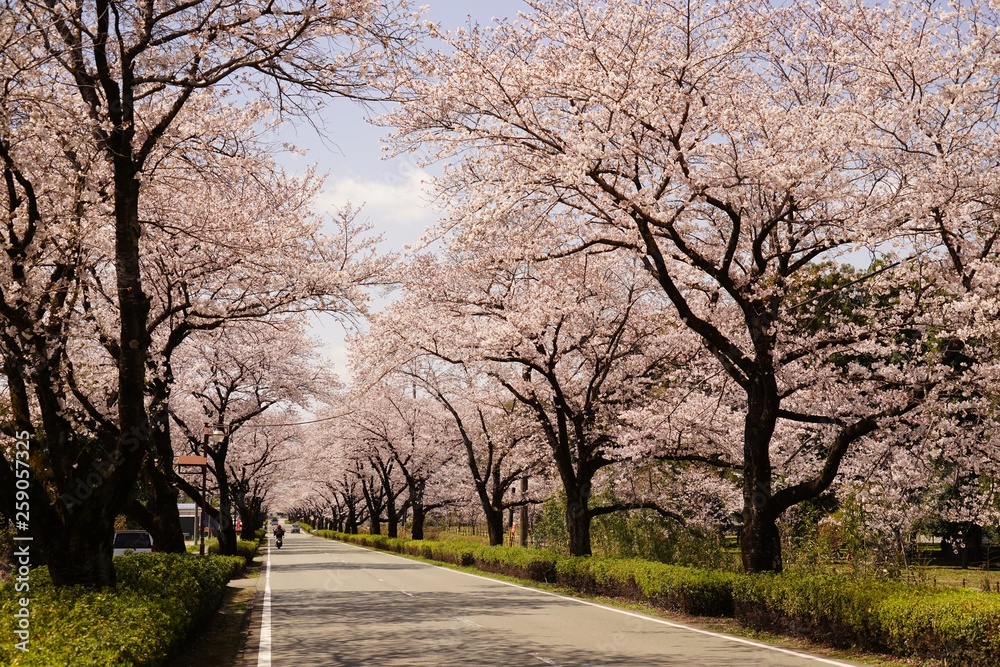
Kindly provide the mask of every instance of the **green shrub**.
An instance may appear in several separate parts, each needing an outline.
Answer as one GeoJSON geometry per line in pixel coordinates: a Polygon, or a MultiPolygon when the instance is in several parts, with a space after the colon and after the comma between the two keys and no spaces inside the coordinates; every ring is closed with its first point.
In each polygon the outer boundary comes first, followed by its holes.
{"type": "MultiPolygon", "coordinates": [[[[16,649],[12,640],[0,643],[0,664],[23,666],[73,665],[82,667],[125,666],[141,667],[159,665],[181,644],[189,629],[202,620],[218,606],[224,592],[226,581],[240,572],[244,564],[240,557],[199,558],[181,554],[128,554],[114,559],[118,582],[117,590],[97,590],[81,587],[54,588],[45,568],[36,568],[31,575],[31,630],[30,651],[26,653],[16,649]]],[[[8,585],[0,588],[0,614],[13,619],[19,595],[8,585]]]]}
{"type": "Polygon", "coordinates": [[[430,559],[462,566],[474,566],[474,552],[480,545],[474,543],[468,543],[455,540],[450,540],[442,542],[422,541],[414,541],[413,544],[420,552],[415,554],[430,559]]]}
{"type": "MultiPolygon", "coordinates": [[[[237,554],[245,560],[246,565],[250,565],[257,555],[259,546],[259,542],[239,540],[237,542],[237,554]]],[[[219,555],[219,545],[217,540],[211,540],[207,545],[207,553],[210,555],[219,555]]]]}
{"type": "Polygon", "coordinates": [[[557,582],[588,593],[627,598],[694,615],[731,616],[733,611],[732,586],[737,575],[727,572],[697,569],[634,559],[617,559],[598,557],[560,557],[556,566],[557,582]]]}
{"type": "Polygon", "coordinates": [[[873,609],[881,634],[881,639],[891,652],[901,655],[917,655],[938,658],[952,664],[975,665],[995,665],[1000,651],[1000,596],[965,589],[924,591],[899,590],[873,609]]]}
{"type": "Polygon", "coordinates": [[[733,593],[736,617],[750,627],[805,636],[837,646],[857,646],[904,656],[934,658],[971,667],[995,665],[995,656],[1000,653],[1000,596],[969,590],[937,590],[903,583],[832,575],[783,575],[741,576],[735,584],[733,593]]]}
{"type": "Polygon", "coordinates": [[[116,558],[115,563],[119,590],[130,590],[170,600],[172,605],[181,605],[185,612],[195,622],[200,621],[217,607],[223,597],[226,582],[242,573],[247,563],[242,556],[214,556],[207,558],[193,557],[182,554],[132,554],[116,558]]]}
{"type": "MultiPolygon", "coordinates": [[[[206,538],[204,543],[205,545],[205,554],[211,554],[216,553],[218,549],[218,538],[206,538]]],[[[187,552],[193,554],[199,554],[201,549],[200,542],[196,541],[194,544],[187,547],[187,552]]]]}
{"type": "Polygon", "coordinates": [[[255,557],[258,556],[259,542],[253,541],[238,540],[237,545],[237,553],[244,558],[246,565],[250,565],[255,557]]]}
{"type": "Polygon", "coordinates": [[[312,526],[302,521],[296,522],[300,527],[303,531],[310,533],[315,532],[312,526]]]}
{"type": "Polygon", "coordinates": [[[555,552],[514,547],[494,546],[480,546],[473,551],[473,560],[476,567],[483,570],[545,582],[554,582],[556,578],[556,562],[559,557],[555,552]]]}

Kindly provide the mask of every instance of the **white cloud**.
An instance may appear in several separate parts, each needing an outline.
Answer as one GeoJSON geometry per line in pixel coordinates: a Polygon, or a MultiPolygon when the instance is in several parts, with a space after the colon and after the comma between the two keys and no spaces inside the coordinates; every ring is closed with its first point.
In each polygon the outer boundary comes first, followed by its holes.
{"type": "Polygon", "coordinates": [[[354,206],[363,206],[362,217],[371,221],[381,231],[388,232],[401,228],[416,228],[417,234],[435,222],[439,214],[431,200],[429,176],[423,169],[414,168],[392,171],[388,167],[383,177],[371,179],[349,176],[341,178],[331,178],[317,202],[321,209],[331,211],[350,203],[354,206]]]}

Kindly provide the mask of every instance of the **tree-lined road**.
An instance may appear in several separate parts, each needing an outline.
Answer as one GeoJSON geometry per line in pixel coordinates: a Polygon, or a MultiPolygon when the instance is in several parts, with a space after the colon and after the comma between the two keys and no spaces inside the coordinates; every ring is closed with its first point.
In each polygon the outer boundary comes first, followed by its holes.
{"type": "Polygon", "coordinates": [[[270,549],[270,664],[263,655],[260,663],[283,667],[353,666],[536,665],[627,665],[633,667],[672,666],[759,666],[846,665],[851,664],[768,647],[741,639],[691,629],[593,604],[467,574],[308,535],[286,534],[282,550],[270,549]]]}

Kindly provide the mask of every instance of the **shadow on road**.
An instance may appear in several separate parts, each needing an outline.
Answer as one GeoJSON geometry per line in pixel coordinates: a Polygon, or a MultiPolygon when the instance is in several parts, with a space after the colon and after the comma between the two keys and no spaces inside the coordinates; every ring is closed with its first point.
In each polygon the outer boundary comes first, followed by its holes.
{"type": "Polygon", "coordinates": [[[591,666],[628,665],[636,667],[668,667],[688,664],[684,657],[657,656],[653,659],[636,661],[635,656],[624,657],[616,651],[597,653],[568,645],[518,646],[513,637],[481,627],[469,617],[559,613],[558,607],[573,604],[556,599],[528,603],[516,593],[422,593],[411,599],[397,592],[332,592],[318,599],[313,591],[284,591],[273,603],[275,664],[302,667],[334,666],[516,666],[591,666]]]}
{"type": "Polygon", "coordinates": [[[632,667],[688,667],[695,665],[718,667],[796,667],[813,662],[732,642],[659,625],[647,620],[582,605],[573,601],[482,580],[453,581],[441,577],[439,568],[377,554],[363,555],[342,546],[322,545],[308,539],[290,541],[272,561],[272,626],[274,667],[514,667],[605,667],[613,665],[632,667]]]}

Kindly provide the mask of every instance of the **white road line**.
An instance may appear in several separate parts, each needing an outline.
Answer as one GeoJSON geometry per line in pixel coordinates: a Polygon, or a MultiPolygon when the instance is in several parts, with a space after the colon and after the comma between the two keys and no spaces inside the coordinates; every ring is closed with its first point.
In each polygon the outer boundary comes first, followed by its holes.
{"type": "Polygon", "coordinates": [[[483,626],[468,619],[461,617],[455,617],[458,621],[469,626],[479,629],[485,629],[483,626]]]}
{"type": "Polygon", "coordinates": [[[559,667],[557,663],[551,660],[539,655],[536,653],[532,653],[531,656],[544,663],[548,665],[551,665],[555,667],[559,667]]]}
{"type": "Polygon", "coordinates": [[[265,580],[265,584],[258,657],[257,667],[271,667],[271,603],[270,570],[271,565],[270,556],[270,545],[268,545],[265,580]]]}
{"type": "Polygon", "coordinates": [[[415,597],[415,595],[398,588],[393,584],[366,571],[369,574],[379,581],[393,588],[396,588],[397,591],[407,596],[411,597],[415,597]]]}
{"type": "MultiPolygon", "coordinates": [[[[523,590],[602,609],[631,617],[736,643],[763,649],[836,667],[856,667],[848,663],[815,656],[738,637],[693,627],[589,601],[529,587],[458,570],[454,570],[429,563],[423,563],[442,569],[491,582],[523,590]]],[[[412,563],[413,561],[390,552],[374,550],[344,542],[338,542],[347,546],[404,560],[412,563]]]]}

